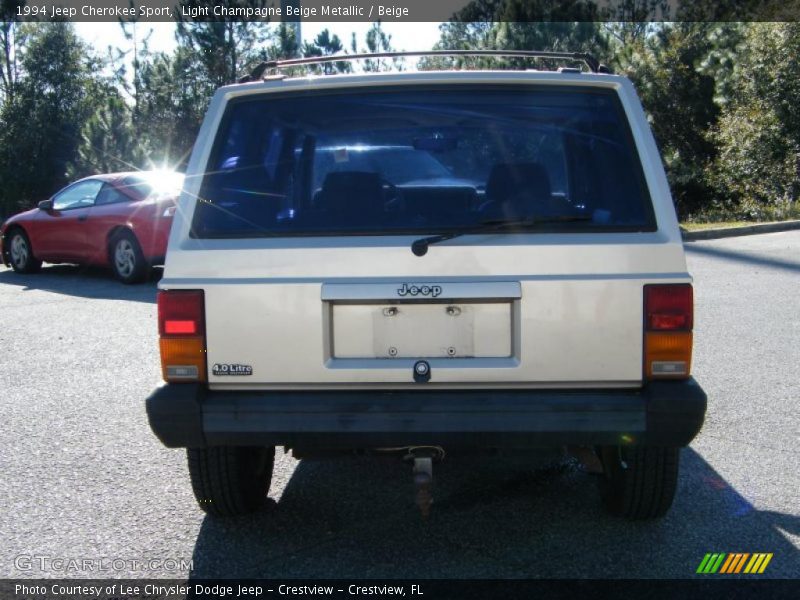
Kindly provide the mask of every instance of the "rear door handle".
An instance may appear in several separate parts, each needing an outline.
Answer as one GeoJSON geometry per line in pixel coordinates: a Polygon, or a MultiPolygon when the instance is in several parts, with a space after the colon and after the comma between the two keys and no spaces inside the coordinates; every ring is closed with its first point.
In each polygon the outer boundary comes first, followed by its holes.
{"type": "Polygon", "coordinates": [[[85,221],[88,219],[88,215],[80,215],[82,216],[78,216],[77,220],[80,221],[85,221]]]}

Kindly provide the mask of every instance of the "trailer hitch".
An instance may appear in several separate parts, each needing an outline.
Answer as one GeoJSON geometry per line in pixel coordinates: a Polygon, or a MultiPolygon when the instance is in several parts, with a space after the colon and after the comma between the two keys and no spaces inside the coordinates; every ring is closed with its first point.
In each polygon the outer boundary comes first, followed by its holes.
{"type": "Polygon", "coordinates": [[[413,461],[413,480],[415,488],[415,501],[421,512],[422,517],[426,519],[429,517],[431,505],[433,501],[431,490],[433,479],[432,469],[434,460],[440,461],[444,458],[445,454],[444,450],[440,447],[430,446],[432,447],[415,447],[409,448],[408,453],[403,460],[413,461]]]}

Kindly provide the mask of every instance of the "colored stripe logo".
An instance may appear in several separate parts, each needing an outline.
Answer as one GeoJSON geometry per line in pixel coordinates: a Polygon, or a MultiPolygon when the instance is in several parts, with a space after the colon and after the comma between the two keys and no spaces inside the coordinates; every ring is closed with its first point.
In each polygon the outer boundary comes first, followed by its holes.
{"type": "Polygon", "coordinates": [[[697,574],[762,574],[773,557],[773,553],[707,553],[696,570],[697,574]]]}

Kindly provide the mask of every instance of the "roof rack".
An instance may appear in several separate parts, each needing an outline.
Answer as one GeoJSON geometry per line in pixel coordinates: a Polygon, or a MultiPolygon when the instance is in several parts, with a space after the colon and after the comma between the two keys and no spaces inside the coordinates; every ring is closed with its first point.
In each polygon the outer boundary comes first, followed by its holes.
{"type": "Polygon", "coordinates": [[[354,54],[341,54],[266,61],[262,62],[255,67],[250,74],[241,78],[238,83],[244,83],[263,79],[267,70],[277,71],[286,68],[335,62],[385,58],[396,58],[418,56],[422,57],[437,56],[501,57],[522,58],[540,58],[580,62],[585,63],[592,73],[611,73],[610,69],[598,61],[595,57],[588,53],[556,52],[520,50],[431,50],[427,51],[404,51],[354,54]]]}

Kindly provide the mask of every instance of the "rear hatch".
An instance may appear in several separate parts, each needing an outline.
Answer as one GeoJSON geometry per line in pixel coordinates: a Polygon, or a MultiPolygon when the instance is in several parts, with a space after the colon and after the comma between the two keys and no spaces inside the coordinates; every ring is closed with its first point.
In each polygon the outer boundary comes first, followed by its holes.
{"type": "Polygon", "coordinates": [[[415,385],[414,366],[422,360],[430,370],[428,385],[452,387],[623,387],[641,385],[643,357],[643,289],[646,284],[689,282],[669,194],[649,130],[628,123],[642,119],[641,110],[623,79],[585,76],[581,83],[541,74],[526,79],[487,79],[484,75],[405,84],[350,88],[347,79],[338,85],[267,86],[219,97],[209,118],[211,149],[193,158],[195,188],[188,184],[171,238],[162,288],[204,290],[208,383],[217,388],[395,388],[415,385]],[[426,239],[425,252],[412,252],[413,242],[426,239]]]}

